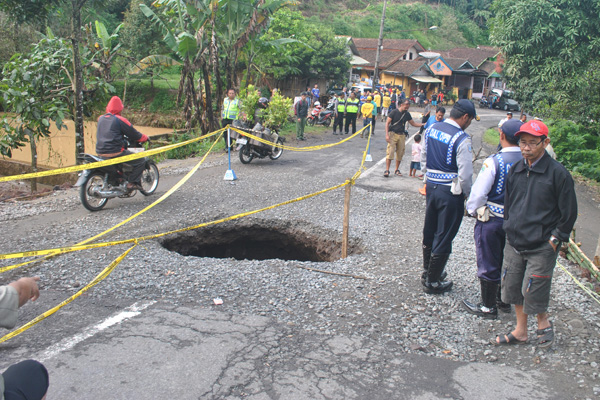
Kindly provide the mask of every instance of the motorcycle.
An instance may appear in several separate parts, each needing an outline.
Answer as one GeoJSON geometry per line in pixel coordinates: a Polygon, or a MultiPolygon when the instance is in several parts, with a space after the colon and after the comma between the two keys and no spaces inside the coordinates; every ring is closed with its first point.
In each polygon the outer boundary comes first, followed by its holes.
{"type": "MultiPolygon", "coordinates": [[[[276,160],[281,157],[283,150],[284,139],[278,135],[277,130],[271,130],[262,126],[260,123],[257,123],[253,129],[249,133],[267,140],[280,146],[269,145],[246,137],[241,132],[236,139],[236,143],[238,146],[239,159],[244,164],[249,164],[255,157],[260,159],[268,157],[272,160],[276,160]]],[[[249,130],[245,123],[236,119],[232,125],[242,130],[249,130]]]]}
{"type": "Polygon", "coordinates": [[[307,118],[307,124],[310,126],[318,125],[322,125],[326,127],[330,127],[334,114],[333,108],[335,103],[330,102],[326,109],[319,109],[317,112],[317,108],[314,109],[312,114],[307,118]]]}
{"type": "MultiPolygon", "coordinates": [[[[80,199],[84,207],[90,211],[99,211],[104,207],[110,198],[120,197],[121,198],[128,198],[133,197],[137,192],[136,188],[132,190],[127,188],[128,182],[126,178],[132,170],[131,166],[124,164],[117,164],[93,169],[85,170],[80,173],[78,181],[75,185],[80,187],[80,199]]],[[[155,192],[159,182],[159,172],[157,166],[151,159],[145,158],[145,165],[141,180],[142,189],[139,190],[143,195],[148,196],[155,192]]],[[[83,154],[80,158],[85,163],[90,163],[107,160],[98,156],[87,154],[83,154]]]]}
{"type": "Polygon", "coordinates": [[[489,103],[486,97],[482,97],[479,102],[479,107],[482,108],[489,108],[489,103]]]}

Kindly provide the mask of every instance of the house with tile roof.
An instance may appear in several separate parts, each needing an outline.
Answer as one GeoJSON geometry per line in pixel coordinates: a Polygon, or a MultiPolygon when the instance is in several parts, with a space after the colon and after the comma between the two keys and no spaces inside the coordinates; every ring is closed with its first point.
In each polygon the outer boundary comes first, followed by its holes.
{"type": "MultiPolygon", "coordinates": [[[[501,78],[502,66],[501,54],[497,48],[482,46],[475,48],[460,47],[440,52],[425,51],[424,47],[416,40],[400,39],[384,39],[380,55],[379,72],[380,70],[379,82],[386,85],[402,87],[408,95],[416,90],[424,89],[430,95],[434,92],[451,89],[460,98],[478,98],[489,93],[491,89],[497,88],[504,89],[505,85],[501,78]]],[[[351,83],[371,84],[374,71],[378,39],[353,38],[353,42],[360,57],[368,62],[360,65],[352,65],[351,83]]]]}

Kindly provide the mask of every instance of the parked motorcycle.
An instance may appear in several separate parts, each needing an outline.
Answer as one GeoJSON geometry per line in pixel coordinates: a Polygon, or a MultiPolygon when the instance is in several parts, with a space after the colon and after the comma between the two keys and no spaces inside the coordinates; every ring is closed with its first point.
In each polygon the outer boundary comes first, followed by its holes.
{"type": "Polygon", "coordinates": [[[311,126],[318,125],[322,125],[328,128],[331,124],[334,114],[333,108],[334,104],[330,101],[326,109],[322,109],[319,104],[317,109],[317,103],[315,103],[315,108],[311,114],[307,119],[307,124],[311,126]]]}
{"type": "Polygon", "coordinates": [[[273,143],[273,145],[266,144],[247,137],[242,133],[237,133],[236,142],[238,146],[239,159],[244,164],[248,164],[255,158],[264,158],[268,157],[272,160],[276,160],[282,156],[284,139],[278,135],[277,131],[264,127],[258,122],[251,131],[243,121],[236,120],[232,125],[243,131],[246,130],[252,135],[260,137],[273,143]],[[275,147],[275,144],[280,145],[275,147]]]}
{"type": "Polygon", "coordinates": [[[486,97],[485,96],[481,98],[479,102],[479,107],[482,108],[489,108],[489,103],[486,97]]]}
{"type": "MultiPolygon", "coordinates": [[[[117,164],[108,166],[92,169],[82,171],[75,186],[80,186],[80,199],[84,207],[90,211],[100,211],[106,204],[108,199],[117,197],[126,198],[132,197],[136,194],[137,190],[132,190],[127,188],[128,182],[126,178],[131,171],[131,167],[125,164],[117,164]]],[[[142,189],[138,190],[144,195],[147,196],[155,192],[159,182],[159,172],[157,166],[151,159],[145,158],[145,167],[141,179],[141,183],[142,189]]],[[[91,163],[105,160],[105,158],[88,154],[83,154],[81,158],[84,163],[91,163]]]]}

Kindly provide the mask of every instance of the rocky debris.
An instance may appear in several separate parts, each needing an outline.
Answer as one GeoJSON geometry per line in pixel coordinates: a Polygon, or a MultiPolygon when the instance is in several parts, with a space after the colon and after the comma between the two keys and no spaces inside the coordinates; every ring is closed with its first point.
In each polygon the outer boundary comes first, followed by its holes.
{"type": "MultiPolygon", "coordinates": [[[[423,294],[421,286],[421,237],[425,200],[416,192],[370,192],[357,187],[352,189],[350,235],[362,250],[345,259],[315,263],[275,259],[260,261],[184,256],[166,249],[156,240],[144,242],[131,253],[109,277],[88,293],[96,299],[163,299],[178,304],[196,303],[200,307],[215,307],[213,298],[224,300],[217,310],[250,315],[268,316],[297,329],[332,336],[338,334],[362,338],[376,346],[391,344],[407,352],[454,360],[488,362],[525,369],[560,370],[573,378],[574,385],[591,396],[600,393],[598,366],[600,362],[600,307],[576,285],[560,267],[556,267],[550,309],[556,332],[556,342],[550,349],[542,350],[532,345],[496,347],[488,343],[495,335],[508,333],[514,326],[514,314],[503,314],[495,321],[483,320],[464,311],[460,306],[461,299],[475,300],[479,295],[473,235],[474,220],[466,217],[454,242],[447,270],[455,285],[451,292],[439,296],[423,294]],[[306,267],[333,272],[368,277],[366,280],[321,273],[298,267],[306,267]]],[[[213,220],[218,217],[253,210],[330,187],[343,180],[338,174],[307,174],[294,157],[280,160],[289,167],[275,170],[268,162],[247,166],[236,165],[236,173],[243,178],[233,182],[222,181],[224,170],[207,168],[168,200],[101,240],[113,240],[156,233],[213,220]]],[[[0,232],[1,252],[47,248],[78,242],[116,224],[156,198],[116,202],[97,214],[83,211],[78,199],[77,187],[54,193],[46,198],[22,203],[0,203],[0,219],[5,226],[24,225],[35,219],[43,230],[43,235],[19,235],[11,228],[0,232]]],[[[88,282],[126,248],[121,246],[66,254],[29,269],[26,274],[41,275],[44,288],[73,293],[88,282]]],[[[323,240],[341,241],[344,189],[261,213],[260,220],[308,226],[327,235],[323,240]]],[[[172,169],[161,166],[161,171],[182,173],[195,163],[191,160],[172,169]]],[[[577,268],[560,258],[559,264],[576,275],[577,268]]],[[[535,324],[530,320],[529,332],[531,340],[535,338],[535,324]]],[[[8,278],[18,276],[19,272],[10,272],[8,278]]]]}

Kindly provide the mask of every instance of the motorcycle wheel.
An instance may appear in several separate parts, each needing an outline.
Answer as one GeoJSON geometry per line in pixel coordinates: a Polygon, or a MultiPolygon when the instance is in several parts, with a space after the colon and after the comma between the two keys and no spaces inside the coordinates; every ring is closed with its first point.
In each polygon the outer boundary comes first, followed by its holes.
{"type": "Polygon", "coordinates": [[[249,149],[248,145],[243,145],[239,150],[239,157],[240,161],[244,164],[249,164],[252,160],[254,156],[250,149],[249,149]]]}
{"type": "Polygon", "coordinates": [[[508,111],[508,106],[506,103],[504,106],[504,111],[508,111]]]}
{"type": "Polygon", "coordinates": [[[102,209],[106,204],[108,200],[107,198],[101,198],[93,196],[92,192],[94,188],[102,188],[104,179],[104,174],[97,172],[92,172],[88,177],[84,183],[80,187],[80,199],[84,207],[90,211],[98,211],[102,209]]]}
{"type": "MultiPolygon", "coordinates": [[[[276,160],[281,157],[281,156],[283,152],[283,148],[281,147],[277,147],[269,154],[269,158],[272,160],[276,160]]],[[[281,146],[283,146],[283,140],[280,138],[278,138],[276,143],[281,146]]]]}
{"type": "Polygon", "coordinates": [[[150,195],[156,191],[159,181],[159,172],[157,167],[154,163],[149,161],[146,166],[142,174],[141,181],[141,185],[143,189],[140,190],[141,193],[146,196],[150,195]]]}
{"type": "Polygon", "coordinates": [[[331,124],[331,118],[328,118],[323,121],[323,124],[325,127],[329,127],[331,124]]]}
{"type": "Polygon", "coordinates": [[[310,126],[314,126],[315,124],[315,118],[308,118],[307,120],[307,124],[310,126]]]}

